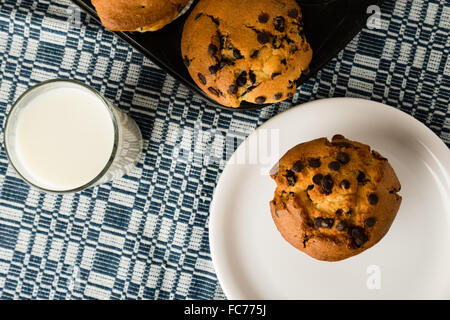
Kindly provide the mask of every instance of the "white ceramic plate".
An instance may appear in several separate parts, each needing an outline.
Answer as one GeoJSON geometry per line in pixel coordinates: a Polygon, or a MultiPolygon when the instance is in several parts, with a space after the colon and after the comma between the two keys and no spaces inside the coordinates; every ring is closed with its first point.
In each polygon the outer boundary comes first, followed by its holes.
{"type": "Polygon", "coordinates": [[[314,101],[291,109],[271,119],[259,128],[240,146],[227,165],[216,188],[210,212],[210,243],[213,262],[220,282],[226,295],[230,299],[450,299],[450,152],[447,146],[428,128],[410,116],[392,107],[362,99],[338,98],[314,101]],[[356,256],[339,262],[323,262],[315,260],[288,244],[278,232],[270,214],[269,202],[273,197],[275,184],[268,175],[268,169],[289,149],[299,143],[321,137],[331,137],[339,132],[348,138],[366,143],[389,159],[401,182],[403,202],[389,233],[375,246],[356,256]],[[267,162],[262,157],[256,159],[255,154],[265,155],[268,145],[280,153],[267,162]],[[274,139],[265,139],[264,134],[274,139]],[[275,143],[279,137],[279,147],[275,143]]]}

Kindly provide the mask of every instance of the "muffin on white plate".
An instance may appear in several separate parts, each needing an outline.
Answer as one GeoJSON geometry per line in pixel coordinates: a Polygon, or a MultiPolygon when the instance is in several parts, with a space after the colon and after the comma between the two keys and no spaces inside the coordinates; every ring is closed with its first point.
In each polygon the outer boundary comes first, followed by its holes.
{"type": "Polygon", "coordinates": [[[326,138],[321,138],[299,144],[287,152],[273,169],[270,176],[277,182],[274,198],[270,203],[272,217],[279,231],[286,241],[301,251],[316,259],[326,261],[339,261],[358,254],[378,243],[387,233],[395,218],[403,199],[398,193],[401,187],[400,183],[388,160],[365,144],[347,139],[341,135],[335,135],[331,141],[326,138]]]}

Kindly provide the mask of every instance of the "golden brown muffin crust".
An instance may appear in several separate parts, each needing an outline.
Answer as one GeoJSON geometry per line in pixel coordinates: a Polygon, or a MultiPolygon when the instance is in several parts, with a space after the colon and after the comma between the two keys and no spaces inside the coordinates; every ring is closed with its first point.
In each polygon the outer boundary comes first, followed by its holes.
{"type": "Polygon", "coordinates": [[[296,248],[319,260],[334,261],[345,259],[361,252],[376,244],[388,231],[401,204],[401,198],[397,193],[401,187],[394,171],[386,159],[366,145],[358,142],[349,140],[340,135],[336,135],[331,142],[323,138],[300,144],[288,151],[270,174],[277,184],[274,198],[270,204],[273,220],[283,237],[296,248]]]}
{"type": "Polygon", "coordinates": [[[307,41],[303,29],[302,15],[299,5],[293,0],[232,0],[224,1],[200,0],[186,21],[182,38],[182,56],[193,79],[201,89],[213,99],[226,106],[239,107],[241,100],[259,104],[279,102],[293,95],[297,88],[296,81],[308,67],[312,57],[312,50],[307,41]]]}
{"type": "Polygon", "coordinates": [[[92,3],[95,7],[103,25],[107,28],[114,31],[155,31],[163,27],[177,17],[190,0],[100,0],[92,0],[92,3]]]}

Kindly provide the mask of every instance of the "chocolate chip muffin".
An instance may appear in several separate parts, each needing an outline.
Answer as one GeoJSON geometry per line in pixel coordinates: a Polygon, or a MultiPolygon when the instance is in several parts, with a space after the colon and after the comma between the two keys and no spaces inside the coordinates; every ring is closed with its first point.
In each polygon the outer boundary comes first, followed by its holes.
{"type": "Polygon", "coordinates": [[[241,101],[262,104],[278,102],[292,96],[296,92],[297,86],[296,81],[307,69],[312,57],[312,50],[305,37],[301,11],[295,0],[230,0],[224,1],[200,0],[186,21],[183,32],[181,48],[184,61],[193,79],[204,92],[222,105],[239,108],[241,101]]]}
{"type": "Polygon", "coordinates": [[[103,25],[107,28],[114,31],[138,31],[142,32],[149,31],[155,31],[160,29],[175,19],[186,7],[190,1],[188,0],[125,0],[92,0],[92,3],[95,7],[103,25]]]}
{"type": "Polygon", "coordinates": [[[281,235],[293,246],[318,260],[337,261],[356,255],[376,244],[388,231],[400,206],[402,198],[397,193],[402,187],[393,169],[385,158],[365,144],[349,140],[340,135],[335,135],[331,142],[325,137],[297,145],[285,154],[271,172],[271,176],[277,183],[274,199],[270,203],[272,217],[281,235]]]}

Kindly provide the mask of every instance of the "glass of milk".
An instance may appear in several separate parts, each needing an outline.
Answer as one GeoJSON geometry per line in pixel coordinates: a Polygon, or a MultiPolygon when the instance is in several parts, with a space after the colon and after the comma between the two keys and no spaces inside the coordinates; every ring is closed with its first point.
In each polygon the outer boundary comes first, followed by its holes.
{"type": "Polygon", "coordinates": [[[130,172],[136,164],[141,153],[143,145],[141,133],[135,121],[100,95],[97,91],[78,81],[57,79],[43,82],[27,90],[14,104],[5,122],[4,141],[6,152],[11,164],[22,178],[31,185],[43,191],[53,193],[72,193],[113,180],[130,172]]]}

